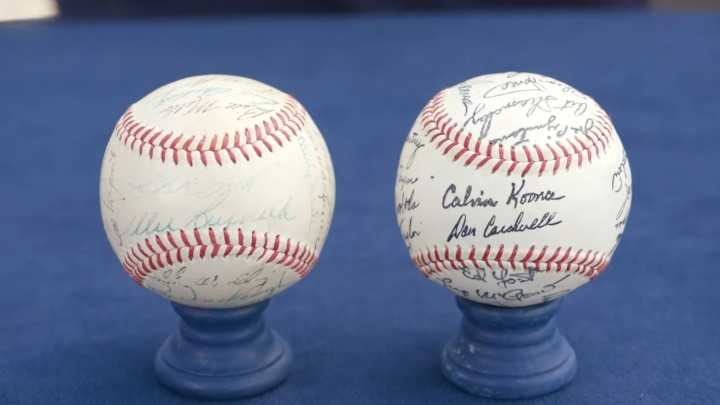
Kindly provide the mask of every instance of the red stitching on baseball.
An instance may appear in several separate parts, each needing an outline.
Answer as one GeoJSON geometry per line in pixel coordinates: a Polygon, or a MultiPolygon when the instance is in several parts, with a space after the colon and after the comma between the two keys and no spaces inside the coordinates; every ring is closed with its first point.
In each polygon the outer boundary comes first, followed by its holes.
{"type": "Polygon", "coordinates": [[[491,266],[489,260],[488,262],[488,257],[489,255],[491,250],[491,246],[489,245],[488,245],[483,255],[482,259],[489,268],[491,266]]]}
{"type": "Polygon", "coordinates": [[[544,157],[542,151],[538,145],[533,145],[537,153],[538,159],[541,163],[541,166],[538,175],[541,176],[544,171],[547,162],[544,157]]]}
{"type": "Polygon", "coordinates": [[[515,147],[511,147],[511,159],[512,163],[508,170],[507,175],[511,175],[513,171],[514,171],[518,164],[517,158],[516,155],[516,149],[515,147]]]}
{"type": "Polygon", "coordinates": [[[533,145],[537,153],[537,160],[533,157],[526,145],[522,146],[525,160],[519,160],[524,157],[516,152],[514,147],[510,147],[510,156],[508,157],[503,145],[487,141],[487,145],[482,152],[482,140],[477,138],[472,149],[470,143],[472,134],[468,132],[465,138],[461,136],[466,130],[457,123],[452,121],[444,107],[443,100],[444,90],[431,99],[421,113],[420,118],[422,126],[427,132],[430,140],[443,155],[450,155],[454,162],[465,158],[464,165],[469,166],[479,157],[483,157],[475,167],[479,169],[491,161],[498,161],[491,166],[491,172],[495,173],[502,168],[505,162],[510,162],[507,174],[510,175],[520,164],[525,166],[521,173],[522,178],[527,175],[536,162],[540,163],[538,175],[542,175],[549,161],[553,164],[552,175],[556,174],[565,159],[565,170],[569,170],[572,166],[573,156],[577,156],[577,167],[582,168],[583,152],[589,164],[594,157],[599,157],[601,152],[605,154],[613,134],[612,123],[607,115],[600,113],[595,113],[593,122],[597,124],[590,132],[587,144],[577,137],[572,140],[568,138],[556,141],[556,145],[563,153],[556,152],[552,145],[545,144],[545,151],[538,145],[533,145]],[[572,149],[572,153],[564,146],[569,145],[572,149]],[[572,141],[578,142],[579,149],[572,141]],[[469,157],[464,158],[468,153],[469,157]]]}
{"type": "Polygon", "coordinates": [[[267,249],[267,234],[265,234],[264,237],[264,242],[262,243],[263,251],[261,254],[258,258],[258,260],[262,259],[265,255],[268,250],[267,249]]]}
{"type": "Polygon", "coordinates": [[[555,251],[553,255],[548,259],[548,266],[545,270],[549,272],[551,269],[551,265],[557,263],[555,260],[559,253],[561,249],[558,247],[555,251]]]}
{"type": "Polygon", "coordinates": [[[250,248],[245,257],[254,257],[254,253],[261,252],[255,259],[267,263],[276,263],[296,271],[301,277],[305,277],[318,260],[316,252],[306,245],[287,239],[283,240],[279,235],[275,235],[272,244],[268,243],[273,237],[265,233],[260,236],[264,239],[264,243],[258,244],[258,234],[253,230],[250,237],[246,238],[246,232],[238,228],[238,243],[233,243],[230,232],[226,227],[222,229],[223,238],[217,238],[214,228],[209,228],[204,231],[206,238],[210,243],[203,243],[201,232],[196,229],[192,231],[197,242],[191,243],[185,231],[171,232],[142,240],[129,250],[121,261],[125,270],[138,284],[142,284],[150,273],[160,271],[169,266],[173,266],[172,253],[176,252],[177,263],[182,263],[184,255],[191,262],[196,256],[196,249],[200,249],[197,256],[204,258],[208,255],[212,258],[222,257],[226,259],[235,249],[239,250],[235,257],[241,256],[250,248]],[[185,244],[178,245],[175,241],[178,236],[185,244]],[[249,246],[244,243],[249,240],[252,242],[249,246]],[[143,249],[144,245],[151,253],[143,249]]]}
{"type": "Polygon", "coordinates": [[[133,248],[130,253],[131,253],[132,257],[131,257],[127,258],[132,262],[132,258],[133,256],[139,263],[141,260],[140,256],[136,253],[135,249],[133,248]]]}
{"type": "Polygon", "coordinates": [[[459,262],[461,266],[465,267],[465,264],[463,260],[462,259],[462,252],[461,248],[458,247],[457,251],[456,252],[455,260],[459,262]]]}
{"type": "Polygon", "coordinates": [[[503,244],[495,248],[488,244],[480,255],[475,245],[466,255],[460,246],[456,247],[454,251],[449,247],[445,246],[445,253],[441,255],[437,246],[416,252],[412,256],[412,260],[426,277],[447,270],[462,270],[468,267],[465,263],[469,262],[476,268],[497,266],[505,271],[509,265],[514,271],[521,270],[526,271],[532,266],[536,272],[552,272],[554,267],[556,272],[566,272],[585,276],[591,279],[595,278],[609,266],[609,258],[597,251],[558,247],[554,251],[545,245],[537,251],[536,246],[530,246],[521,259],[516,259],[520,250],[519,245],[514,245],[512,249],[507,249],[503,244]],[[504,258],[508,251],[511,251],[508,257],[504,258]],[[552,252],[546,259],[547,252],[552,252]]]}
{"type": "MultiPolygon", "coordinates": [[[[547,246],[544,246],[539,255],[534,262],[536,269],[541,269],[541,261],[545,254],[547,250],[547,246]]],[[[546,270],[547,272],[547,267],[546,270]]]]}
{"type": "Polygon", "coordinates": [[[142,245],[138,244],[137,246],[137,250],[144,256],[149,256],[148,254],[143,251],[142,245]]]}
{"type": "Polygon", "coordinates": [[[501,260],[504,248],[505,247],[501,244],[495,257],[495,261],[497,262],[501,269],[505,270],[505,268],[501,260]]]}
{"type": "Polygon", "coordinates": [[[280,110],[276,116],[264,120],[259,124],[243,130],[244,138],[240,131],[236,131],[231,142],[229,134],[198,135],[192,134],[182,134],[176,135],[172,132],[168,132],[152,127],[147,127],[136,121],[132,105],[125,113],[116,126],[116,135],[120,141],[141,156],[147,147],[148,158],[153,159],[159,156],[155,149],[159,148],[159,155],[162,162],[170,158],[175,165],[179,164],[183,157],[191,167],[195,164],[193,154],[199,155],[200,162],[207,167],[209,161],[213,161],[220,165],[224,164],[228,158],[232,163],[237,163],[237,157],[235,152],[239,151],[247,162],[253,157],[245,150],[250,147],[256,156],[261,158],[264,152],[272,153],[275,149],[273,143],[282,148],[283,143],[278,133],[282,134],[289,143],[303,127],[306,121],[306,112],[296,100],[290,99],[280,110]],[[198,142],[193,147],[194,141],[199,138],[198,142]]]}
{"type": "Polygon", "coordinates": [[[516,270],[517,268],[515,264],[515,257],[518,251],[518,247],[519,246],[515,245],[510,256],[508,260],[513,270],[516,270]]]}

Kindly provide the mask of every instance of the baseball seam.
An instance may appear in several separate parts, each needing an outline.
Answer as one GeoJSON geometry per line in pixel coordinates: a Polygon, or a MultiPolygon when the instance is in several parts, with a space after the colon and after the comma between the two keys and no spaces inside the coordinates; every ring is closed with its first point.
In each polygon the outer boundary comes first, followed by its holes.
{"type": "Polygon", "coordinates": [[[546,246],[539,248],[533,245],[523,254],[517,244],[509,250],[501,245],[495,249],[489,244],[484,250],[473,245],[470,250],[459,247],[452,248],[448,246],[427,248],[412,255],[412,260],[426,277],[447,270],[458,270],[472,267],[479,268],[496,266],[504,270],[521,270],[528,271],[532,266],[536,272],[562,272],[580,275],[593,279],[608,267],[610,261],[609,257],[597,251],[559,247],[553,250],[546,246]]]}
{"type": "Polygon", "coordinates": [[[444,90],[435,96],[426,106],[421,113],[421,124],[430,137],[430,141],[436,145],[436,149],[441,149],[443,155],[452,154],[453,161],[464,160],[465,167],[474,164],[477,169],[492,163],[491,172],[496,174],[503,166],[507,166],[507,176],[522,167],[521,177],[526,176],[534,167],[538,167],[538,177],[547,170],[547,165],[552,165],[552,174],[556,173],[562,168],[568,170],[575,164],[581,168],[585,160],[589,165],[594,157],[598,157],[610,147],[613,136],[612,124],[606,114],[597,113],[592,117],[597,124],[589,132],[589,136],[584,140],[579,136],[555,141],[554,145],[547,143],[542,147],[536,144],[531,146],[524,145],[519,147],[512,146],[508,148],[499,143],[494,143],[488,140],[475,137],[461,125],[450,118],[443,103],[444,90]]]}
{"type": "Polygon", "coordinates": [[[195,229],[190,233],[183,230],[156,235],[152,238],[146,238],[127,251],[122,260],[123,268],[138,284],[142,285],[147,276],[166,267],[197,259],[238,257],[242,256],[269,264],[273,263],[285,266],[299,274],[301,278],[306,276],[318,260],[318,254],[306,245],[278,235],[271,236],[267,233],[245,232],[241,229],[231,230],[224,227],[220,233],[211,228],[202,231],[195,229]]]}
{"type": "Polygon", "coordinates": [[[272,153],[276,147],[283,147],[283,142],[290,142],[305,125],[308,113],[292,98],[278,111],[277,115],[264,119],[253,126],[237,130],[233,133],[202,135],[169,132],[141,122],[135,118],[133,105],[130,107],[117,123],[116,132],[119,140],[140,156],[146,154],[151,159],[159,158],[163,162],[169,159],[177,166],[183,159],[192,167],[198,159],[204,166],[213,161],[220,165],[229,160],[234,164],[242,159],[246,161],[262,157],[264,153],[272,153]]]}

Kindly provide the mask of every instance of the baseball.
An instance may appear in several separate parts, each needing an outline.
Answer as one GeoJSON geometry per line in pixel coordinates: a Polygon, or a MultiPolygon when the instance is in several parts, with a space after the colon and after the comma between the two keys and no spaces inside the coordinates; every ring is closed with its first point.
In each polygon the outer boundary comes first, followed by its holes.
{"type": "Polygon", "coordinates": [[[529,306],[557,299],[596,277],[606,269],[624,230],[631,204],[632,190],[631,172],[623,146],[608,115],[594,100],[565,83],[538,74],[510,72],[480,76],[443,90],[430,100],[416,120],[402,149],[396,182],[395,197],[398,223],[413,261],[425,276],[466,299],[490,305],[509,307],[529,306]]]}
{"type": "Polygon", "coordinates": [[[302,279],[316,264],[330,227],[335,202],[335,179],[330,156],[322,135],[304,108],[292,97],[270,86],[248,78],[224,75],[205,75],[178,80],[157,89],[129,107],[117,124],[107,146],[101,170],[100,199],[103,224],[110,243],[126,272],[139,284],[177,303],[201,308],[225,308],[242,306],[268,299],[302,279]]]}

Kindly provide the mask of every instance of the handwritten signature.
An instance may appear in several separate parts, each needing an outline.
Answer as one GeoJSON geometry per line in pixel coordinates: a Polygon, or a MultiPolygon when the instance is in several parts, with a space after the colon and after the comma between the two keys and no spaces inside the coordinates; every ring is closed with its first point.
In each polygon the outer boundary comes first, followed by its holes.
{"type": "Polygon", "coordinates": [[[169,105],[158,112],[166,118],[175,115],[204,114],[217,109],[220,109],[219,101],[215,100],[207,100],[201,97],[197,97],[197,98],[177,104],[169,105]]]}
{"type": "Polygon", "coordinates": [[[273,112],[274,110],[270,108],[265,107],[256,103],[245,103],[229,102],[224,108],[228,110],[235,110],[239,111],[236,117],[236,121],[241,121],[245,119],[250,119],[259,117],[273,112]]]}
{"type": "Polygon", "coordinates": [[[494,270],[492,272],[493,278],[497,281],[497,285],[507,289],[508,285],[520,284],[534,281],[536,272],[534,267],[530,266],[527,272],[514,273],[510,273],[508,269],[494,270]]]}
{"type": "Polygon", "coordinates": [[[413,185],[417,183],[419,179],[418,177],[414,177],[403,175],[402,174],[398,176],[398,178],[397,182],[400,186],[401,191],[403,189],[407,186],[409,186],[413,185]]]}
{"type": "Polygon", "coordinates": [[[471,226],[467,225],[467,217],[464,213],[461,214],[451,230],[446,240],[448,243],[454,239],[458,239],[463,238],[470,236],[476,236],[476,228],[471,226]]]}
{"type": "Polygon", "coordinates": [[[508,80],[490,88],[483,96],[485,98],[492,98],[520,92],[533,92],[537,91],[544,92],[546,88],[539,83],[536,77],[530,76],[520,79],[508,80]]]}
{"type": "Polygon", "coordinates": [[[611,185],[613,193],[620,193],[624,191],[624,196],[623,201],[618,210],[616,216],[615,228],[619,230],[613,247],[610,252],[610,256],[615,252],[623,235],[624,228],[628,220],[632,195],[632,185],[630,179],[629,167],[626,154],[625,153],[620,164],[613,174],[611,185]]]}
{"type": "Polygon", "coordinates": [[[530,266],[527,272],[512,273],[507,269],[493,270],[489,271],[483,267],[459,267],[461,274],[468,279],[476,281],[488,282],[488,272],[492,277],[492,279],[496,281],[496,285],[506,289],[509,285],[520,284],[530,282],[534,282],[536,271],[534,267],[530,266]]]}
{"type": "Polygon", "coordinates": [[[447,188],[442,198],[441,205],[443,209],[467,207],[467,206],[474,207],[496,207],[498,202],[490,197],[484,197],[484,190],[478,190],[480,191],[475,193],[478,195],[473,196],[473,190],[472,185],[467,185],[463,199],[456,195],[457,188],[455,184],[451,183],[447,188]]]}
{"type": "Polygon", "coordinates": [[[171,177],[142,182],[129,182],[129,189],[133,192],[132,199],[141,201],[145,196],[180,197],[188,197],[203,200],[204,205],[185,218],[174,217],[160,211],[147,211],[132,216],[123,226],[119,233],[120,237],[129,236],[142,236],[152,234],[176,231],[185,228],[192,228],[204,229],[212,227],[224,227],[270,219],[292,221],[296,219],[297,214],[294,210],[293,197],[266,204],[263,209],[250,212],[239,210],[233,210],[224,214],[217,212],[220,207],[227,204],[230,197],[239,193],[248,193],[255,189],[255,179],[239,181],[208,180],[195,177],[186,178],[176,177],[171,177]]]}
{"type": "Polygon", "coordinates": [[[212,180],[203,179],[197,176],[189,177],[177,177],[162,178],[141,182],[136,182],[132,181],[128,184],[131,190],[140,195],[166,195],[179,194],[189,197],[194,197],[209,198],[214,197],[222,200],[226,198],[232,193],[236,191],[249,191],[253,189],[255,185],[255,179],[251,179],[240,181],[234,181],[212,180]]]}
{"type": "MultiPolygon", "coordinates": [[[[284,282],[285,273],[282,273],[278,281],[271,284],[268,276],[261,277],[265,269],[260,268],[252,272],[241,275],[231,281],[220,283],[218,274],[199,277],[190,282],[183,282],[187,275],[187,266],[176,269],[169,269],[148,275],[148,279],[153,281],[151,288],[163,295],[176,300],[185,302],[228,303],[238,301],[247,301],[251,299],[263,298],[272,296],[287,286],[284,282]],[[237,287],[229,294],[215,298],[202,297],[208,295],[207,290],[226,286],[237,287]]],[[[215,296],[217,292],[209,295],[215,296]]]]}
{"type": "Polygon", "coordinates": [[[544,191],[536,192],[529,191],[523,193],[526,182],[524,178],[518,187],[515,182],[511,182],[511,191],[505,205],[513,205],[513,208],[517,208],[518,204],[522,205],[542,201],[557,201],[565,198],[565,195],[556,195],[555,191],[549,189],[544,191]]]}
{"type": "Polygon", "coordinates": [[[421,205],[415,200],[415,190],[413,189],[408,196],[403,189],[401,193],[396,209],[397,214],[401,214],[405,212],[414,210],[421,205]]]}
{"type": "Polygon", "coordinates": [[[116,153],[112,150],[108,150],[104,165],[105,164],[108,168],[108,173],[105,180],[107,184],[106,188],[107,188],[106,192],[102,197],[102,202],[110,212],[115,212],[115,203],[125,201],[125,197],[115,185],[115,169],[117,157],[116,153]]]}
{"type": "Polygon", "coordinates": [[[620,164],[613,174],[611,184],[613,193],[619,193],[625,189],[625,197],[616,215],[616,220],[620,220],[620,219],[625,211],[629,211],[629,204],[631,199],[632,189],[629,176],[628,167],[627,155],[625,154],[620,164]]]}
{"type": "Polygon", "coordinates": [[[471,280],[481,281],[486,282],[487,272],[486,268],[480,267],[475,267],[471,268],[467,267],[459,267],[460,272],[461,270],[462,275],[471,280]]]}
{"type": "MultiPolygon", "coordinates": [[[[102,193],[100,198],[102,203],[110,213],[115,214],[116,212],[116,208],[120,209],[122,207],[117,207],[116,204],[122,205],[126,199],[122,192],[115,186],[115,168],[117,156],[115,152],[109,149],[106,153],[105,162],[104,164],[108,166],[108,173],[103,181],[106,183],[104,192],[102,193]]],[[[123,247],[123,236],[120,231],[116,221],[113,217],[107,219],[109,226],[108,230],[116,237],[119,245],[123,247]]]]}
{"type": "Polygon", "coordinates": [[[502,292],[495,292],[483,291],[479,289],[475,289],[475,295],[479,298],[485,300],[500,300],[521,302],[533,297],[542,296],[542,302],[548,302],[561,296],[570,291],[570,289],[558,290],[558,285],[563,281],[570,277],[570,273],[554,282],[545,285],[539,290],[531,291],[533,290],[527,291],[521,288],[514,289],[502,292]]]}
{"type": "MultiPolygon", "coordinates": [[[[240,285],[254,284],[251,286],[238,289],[231,295],[227,298],[219,300],[219,302],[223,302],[246,301],[252,299],[270,297],[274,295],[278,292],[284,289],[287,285],[283,283],[285,275],[285,273],[282,273],[278,281],[273,284],[268,286],[269,279],[266,277],[260,278],[256,280],[252,279],[255,283],[243,280],[239,283],[233,282],[227,284],[240,285]]],[[[254,274],[258,274],[257,270],[254,274]]]]}
{"type": "Polygon", "coordinates": [[[405,165],[405,169],[409,169],[414,161],[414,160],[419,149],[426,146],[421,140],[417,133],[413,132],[406,142],[414,147],[405,165]]]}
{"type": "Polygon", "coordinates": [[[293,214],[291,209],[292,197],[268,206],[264,209],[247,213],[234,213],[224,216],[215,212],[218,204],[212,205],[201,209],[194,213],[189,220],[180,222],[173,217],[168,217],[158,212],[146,212],[132,217],[127,226],[120,234],[124,236],[142,236],[176,231],[185,229],[229,228],[233,226],[261,221],[269,219],[287,221],[292,221],[297,218],[297,214],[293,214]]]}
{"type": "Polygon", "coordinates": [[[548,95],[508,101],[507,103],[495,109],[485,112],[486,104],[480,103],[476,105],[471,116],[466,119],[463,125],[466,128],[469,124],[476,125],[481,122],[480,137],[484,138],[487,136],[492,125],[493,118],[499,116],[503,113],[521,107],[527,107],[525,114],[526,117],[530,117],[538,110],[549,112],[552,110],[551,101],[557,100],[554,96],[548,95]],[[479,113],[484,112],[483,114],[479,113]]]}
{"type": "Polygon", "coordinates": [[[211,97],[232,91],[229,87],[224,87],[210,86],[212,87],[194,88],[187,88],[183,90],[177,88],[173,88],[166,92],[158,94],[150,99],[155,102],[155,108],[166,108],[167,103],[177,103],[190,97],[195,98],[211,97]]]}
{"type": "Polygon", "coordinates": [[[483,232],[483,236],[487,238],[497,235],[511,233],[517,233],[541,229],[547,227],[558,226],[563,220],[555,220],[556,212],[545,212],[542,216],[533,218],[529,223],[524,220],[525,212],[521,211],[517,216],[513,223],[499,226],[495,224],[497,219],[495,214],[490,218],[483,232]]]}
{"type": "Polygon", "coordinates": [[[186,265],[176,269],[170,268],[158,273],[151,273],[146,277],[150,280],[155,281],[149,287],[160,294],[164,296],[188,302],[196,301],[198,297],[196,290],[191,286],[181,282],[183,276],[187,269],[186,265]]]}
{"type": "Polygon", "coordinates": [[[461,101],[464,107],[464,115],[467,116],[469,109],[469,107],[473,105],[472,99],[470,95],[470,91],[472,88],[472,84],[466,83],[458,86],[458,90],[461,97],[461,101]]]}
{"type": "Polygon", "coordinates": [[[416,237],[421,235],[421,232],[413,229],[413,217],[411,217],[406,221],[405,217],[398,222],[402,231],[402,234],[405,240],[408,241],[416,237]]]}
{"type": "Polygon", "coordinates": [[[471,295],[484,301],[491,301],[499,303],[506,302],[522,302],[534,297],[541,297],[541,302],[548,302],[566,294],[572,289],[561,289],[560,284],[572,275],[568,274],[555,281],[544,285],[538,290],[529,290],[521,288],[517,288],[501,292],[494,292],[477,289],[470,291],[456,286],[453,282],[452,278],[446,277],[438,280],[444,287],[466,298],[472,298],[471,295]]]}

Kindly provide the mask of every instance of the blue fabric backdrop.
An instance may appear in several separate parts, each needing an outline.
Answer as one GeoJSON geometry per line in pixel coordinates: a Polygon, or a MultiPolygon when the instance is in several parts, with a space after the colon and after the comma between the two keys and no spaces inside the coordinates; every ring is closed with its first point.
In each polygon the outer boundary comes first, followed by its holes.
{"type": "Polygon", "coordinates": [[[610,268],[601,277],[566,297],[558,321],[580,360],[577,378],[564,390],[530,404],[711,404],[720,403],[720,281],[718,244],[720,189],[717,160],[720,101],[720,14],[564,13],[403,14],[398,16],[175,20],[15,24],[0,27],[0,391],[1,404],[149,404],[194,403],[171,395],[156,383],[152,371],[152,355],[178,322],[167,301],[133,284],[112,253],[101,226],[98,198],[99,167],[112,127],[128,105],[162,84],[190,75],[224,73],[253,77],[293,94],[305,105],[325,136],[334,159],[337,179],[337,209],[325,251],[309,277],[272,301],[266,318],[293,345],[296,359],[289,381],[276,390],[242,404],[368,404],[479,403],[442,380],[438,366],[440,350],[455,332],[461,319],[450,293],[424,279],[411,263],[395,221],[393,189],[399,153],[411,124],[427,100],[440,89],[477,75],[508,70],[532,71],[556,77],[595,97],[611,114],[629,155],[634,177],[634,199],[628,227],[610,268]]]}
{"type": "Polygon", "coordinates": [[[647,0],[495,0],[301,0],[268,0],[262,1],[242,0],[67,0],[57,0],[63,15],[68,17],[107,16],[112,17],[134,15],[171,15],[186,14],[190,15],[209,14],[223,15],[232,14],[263,13],[278,14],[287,13],[340,12],[368,12],[387,11],[436,10],[533,7],[533,8],[566,7],[582,8],[589,7],[642,7],[648,4],[647,0]]]}

